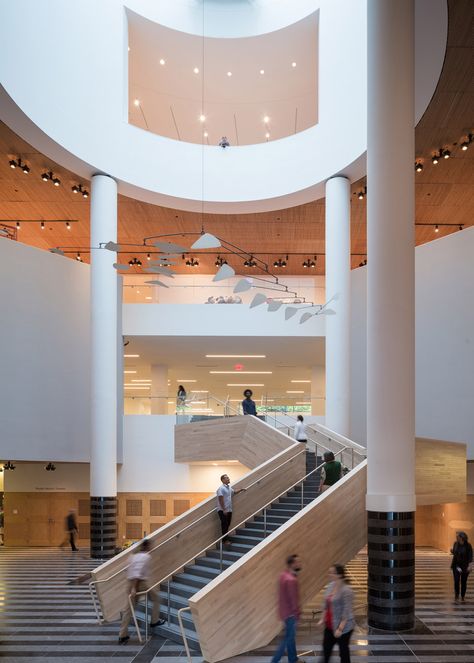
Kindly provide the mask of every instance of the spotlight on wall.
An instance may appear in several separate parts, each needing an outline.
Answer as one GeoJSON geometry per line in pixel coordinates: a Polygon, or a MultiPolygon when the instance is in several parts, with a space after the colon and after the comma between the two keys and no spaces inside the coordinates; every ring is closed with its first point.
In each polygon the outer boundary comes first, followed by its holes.
{"type": "Polygon", "coordinates": [[[40,225],[42,231],[46,230],[45,229],[45,224],[43,220],[40,225]]]}
{"type": "Polygon", "coordinates": [[[56,466],[51,462],[50,462],[45,466],[45,470],[48,471],[54,471],[56,470],[56,466]]]}
{"type": "Polygon", "coordinates": [[[443,149],[442,152],[442,157],[445,159],[449,159],[451,155],[451,154],[450,150],[446,149],[443,149]]]}
{"type": "Polygon", "coordinates": [[[441,152],[439,153],[435,153],[432,157],[432,163],[435,165],[439,163],[439,159],[441,158],[441,152]]]}
{"type": "Polygon", "coordinates": [[[128,262],[129,266],[136,266],[140,267],[142,266],[142,262],[138,258],[134,257],[128,262]]]}
{"type": "Polygon", "coordinates": [[[20,222],[18,220],[16,223],[16,229],[19,230],[20,230],[21,226],[20,222]]]}
{"type": "Polygon", "coordinates": [[[46,182],[50,181],[52,182],[54,186],[60,186],[60,182],[61,183],[59,178],[53,176],[53,171],[48,171],[50,172],[45,172],[41,175],[41,179],[46,182]]]}
{"type": "Polygon", "coordinates": [[[198,267],[199,265],[199,260],[198,260],[193,257],[190,258],[185,261],[186,266],[194,267],[198,267]]]}
{"type": "Polygon", "coordinates": [[[365,186],[363,190],[360,190],[357,194],[357,196],[359,200],[363,200],[367,193],[367,187],[365,186]]]}
{"type": "Polygon", "coordinates": [[[470,133],[469,133],[464,141],[461,142],[461,149],[462,151],[466,151],[469,147],[469,146],[474,140],[474,134],[470,133]]]}
{"type": "Polygon", "coordinates": [[[65,225],[66,225],[67,230],[71,231],[69,230],[71,230],[71,226],[68,220],[65,225]]]}
{"type": "Polygon", "coordinates": [[[316,266],[317,255],[316,257],[315,255],[313,260],[309,259],[303,261],[302,266],[305,268],[315,268],[316,266]]]}
{"type": "Polygon", "coordinates": [[[220,147],[224,149],[230,146],[230,143],[227,137],[225,136],[223,136],[220,140],[218,144],[220,147]]]}
{"type": "Polygon", "coordinates": [[[415,171],[418,172],[422,172],[423,170],[423,164],[421,162],[417,161],[415,164],[415,171]]]}
{"type": "Polygon", "coordinates": [[[286,268],[288,259],[288,254],[286,257],[286,260],[284,260],[280,258],[274,261],[273,266],[276,268],[286,268]]]}
{"type": "Polygon", "coordinates": [[[216,257],[215,266],[220,267],[224,265],[224,264],[228,264],[227,260],[224,258],[220,256],[216,257]]]}
{"type": "Polygon", "coordinates": [[[77,252],[76,259],[79,262],[83,262],[83,260],[81,256],[80,252],[77,252]]]}
{"type": "Polygon", "coordinates": [[[257,263],[253,257],[254,256],[250,256],[250,258],[245,260],[244,262],[244,266],[247,267],[252,268],[257,266],[257,263]]]}
{"type": "Polygon", "coordinates": [[[10,461],[6,461],[8,462],[3,465],[3,469],[6,471],[12,471],[16,469],[16,466],[10,461]]]}
{"type": "Polygon", "coordinates": [[[81,186],[83,185],[81,184],[77,185],[73,185],[71,189],[74,194],[82,194],[83,198],[88,198],[89,196],[89,192],[81,186]]]}
{"type": "Polygon", "coordinates": [[[146,255],[148,261],[152,260],[151,259],[151,254],[149,253],[147,253],[147,257],[146,255]]]}
{"type": "Polygon", "coordinates": [[[459,228],[460,231],[463,230],[463,224],[461,224],[460,223],[459,228]]]}
{"type": "Polygon", "coordinates": [[[22,162],[21,157],[18,157],[15,161],[15,159],[9,160],[9,164],[12,169],[20,168],[26,175],[30,172],[30,168],[28,167],[26,163],[22,162]]]}
{"type": "Polygon", "coordinates": [[[359,267],[362,267],[367,265],[367,259],[362,260],[359,264],[359,267]]]}
{"type": "Polygon", "coordinates": [[[439,228],[438,224],[436,224],[434,230],[435,233],[438,233],[439,232],[439,228]]]}

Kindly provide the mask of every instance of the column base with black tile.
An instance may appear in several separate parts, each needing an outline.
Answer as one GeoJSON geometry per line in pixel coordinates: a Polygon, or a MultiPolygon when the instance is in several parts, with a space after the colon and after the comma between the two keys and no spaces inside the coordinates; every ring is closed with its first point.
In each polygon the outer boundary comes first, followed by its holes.
{"type": "Polygon", "coordinates": [[[114,556],[116,549],[117,527],[117,497],[103,497],[91,496],[90,501],[91,514],[90,525],[90,547],[91,557],[97,559],[108,559],[114,556]]]}
{"type": "Polygon", "coordinates": [[[368,623],[370,627],[388,631],[400,631],[413,629],[415,620],[415,512],[390,512],[368,511],[368,623]]]}

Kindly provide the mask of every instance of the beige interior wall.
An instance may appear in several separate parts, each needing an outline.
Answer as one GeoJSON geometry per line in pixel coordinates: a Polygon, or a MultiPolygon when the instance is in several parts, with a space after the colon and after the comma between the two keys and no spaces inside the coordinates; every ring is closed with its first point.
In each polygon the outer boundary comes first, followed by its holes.
{"type": "Polygon", "coordinates": [[[456,537],[456,532],[461,530],[467,533],[472,542],[474,538],[474,495],[468,495],[466,503],[450,503],[437,505],[421,506],[417,508],[416,517],[416,545],[421,546],[431,546],[449,552],[456,537]]]}

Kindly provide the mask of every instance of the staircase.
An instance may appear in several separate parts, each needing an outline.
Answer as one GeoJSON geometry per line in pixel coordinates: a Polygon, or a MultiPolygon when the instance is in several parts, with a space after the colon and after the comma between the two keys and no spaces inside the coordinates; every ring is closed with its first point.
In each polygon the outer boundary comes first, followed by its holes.
{"type": "MultiPolygon", "coordinates": [[[[266,526],[264,515],[259,515],[251,519],[229,536],[230,544],[223,550],[222,571],[226,569],[248,552],[265,538],[265,526],[267,535],[279,528],[319,495],[320,471],[318,470],[304,481],[303,496],[301,486],[295,487],[268,508],[266,515],[266,526]]],[[[154,628],[154,633],[180,643],[183,642],[178,621],[178,610],[188,606],[188,599],[195,594],[221,573],[220,552],[217,548],[209,550],[204,556],[197,558],[193,564],[184,567],[183,571],[173,576],[169,583],[169,621],[165,626],[154,628]]],[[[200,647],[191,613],[186,611],[182,616],[188,646],[200,653],[200,647]]],[[[161,618],[168,619],[168,582],[160,586],[161,618]]],[[[306,452],[306,475],[323,462],[320,457],[316,458],[314,453],[306,452]]],[[[137,619],[143,622],[145,618],[144,606],[140,603],[136,611],[137,619]]]]}

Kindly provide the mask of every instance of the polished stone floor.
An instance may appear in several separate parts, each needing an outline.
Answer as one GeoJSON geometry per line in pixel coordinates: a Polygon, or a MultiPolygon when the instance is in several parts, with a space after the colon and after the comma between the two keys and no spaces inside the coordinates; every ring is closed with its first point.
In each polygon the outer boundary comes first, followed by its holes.
{"type": "MultiPolygon", "coordinates": [[[[77,663],[94,663],[110,660],[126,663],[186,663],[182,646],[158,637],[153,638],[143,647],[133,637],[125,646],[117,643],[118,624],[98,625],[89,594],[87,575],[96,563],[88,558],[85,551],[74,553],[65,550],[0,548],[0,662],[21,663],[39,658],[46,661],[77,663]]],[[[362,553],[348,565],[352,585],[356,593],[357,626],[351,643],[351,659],[353,663],[474,663],[474,586],[468,588],[467,604],[453,604],[451,573],[449,569],[450,556],[431,549],[417,550],[417,626],[414,632],[402,634],[369,633],[365,621],[366,556],[362,553]]],[[[298,651],[305,652],[304,659],[312,663],[320,660],[321,634],[315,625],[319,617],[315,612],[320,606],[316,599],[313,605],[306,606],[298,636],[298,651]]],[[[271,646],[231,659],[232,663],[268,663],[275,647],[271,646]]],[[[192,663],[200,663],[202,658],[195,656],[192,663]]],[[[339,661],[336,650],[331,660],[339,661]]]]}

